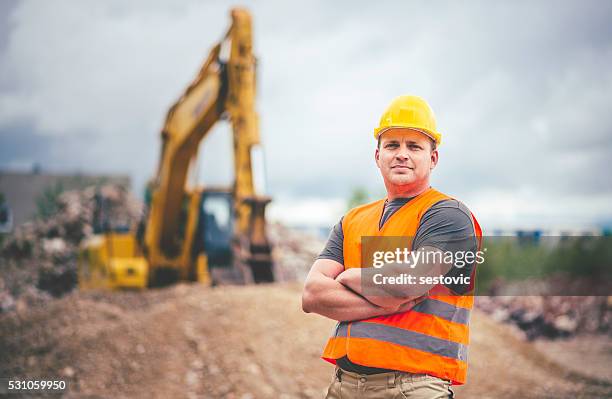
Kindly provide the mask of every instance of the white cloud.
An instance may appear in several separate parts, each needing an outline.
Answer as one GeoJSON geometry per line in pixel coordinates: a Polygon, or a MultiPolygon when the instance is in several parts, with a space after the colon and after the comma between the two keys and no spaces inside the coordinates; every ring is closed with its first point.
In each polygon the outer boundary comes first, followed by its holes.
{"type": "Polygon", "coordinates": [[[281,221],[290,225],[299,226],[332,226],[337,223],[342,215],[346,210],[346,201],[342,198],[319,198],[315,197],[307,198],[283,198],[282,197],[274,200],[269,206],[267,213],[268,218],[273,221],[281,221]]]}
{"type": "Polygon", "coordinates": [[[524,188],[516,191],[493,190],[481,191],[471,196],[467,196],[466,203],[476,216],[484,230],[484,234],[494,234],[496,229],[544,229],[550,231],[567,228],[582,228],[594,226],[603,215],[610,217],[610,204],[612,200],[612,194],[599,194],[587,199],[579,193],[565,197],[561,200],[553,196],[544,196],[539,192],[528,188],[524,188]],[[565,215],[561,219],[558,215],[565,215]]]}

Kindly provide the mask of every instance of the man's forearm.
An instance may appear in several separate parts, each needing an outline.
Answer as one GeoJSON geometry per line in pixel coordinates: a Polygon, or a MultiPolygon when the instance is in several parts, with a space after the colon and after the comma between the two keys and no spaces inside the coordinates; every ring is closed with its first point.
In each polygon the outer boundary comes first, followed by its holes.
{"type": "Polygon", "coordinates": [[[382,315],[391,314],[398,311],[397,307],[391,308],[384,308],[373,304],[361,296],[352,291],[333,279],[322,276],[305,289],[303,301],[305,311],[316,313],[337,321],[348,321],[365,319],[382,315]]]}
{"type": "MultiPolygon", "coordinates": [[[[400,290],[393,292],[386,286],[378,286],[376,292],[375,296],[374,289],[367,291],[362,283],[362,269],[356,268],[346,270],[337,276],[336,280],[353,291],[366,299],[370,302],[378,306],[385,307],[393,307],[400,306],[405,303],[422,297],[427,294],[429,287],[418,287],[412,288],[407,294],[400,290]]],[[[370,284],[373,289],[374,287],[370,284]]]]}

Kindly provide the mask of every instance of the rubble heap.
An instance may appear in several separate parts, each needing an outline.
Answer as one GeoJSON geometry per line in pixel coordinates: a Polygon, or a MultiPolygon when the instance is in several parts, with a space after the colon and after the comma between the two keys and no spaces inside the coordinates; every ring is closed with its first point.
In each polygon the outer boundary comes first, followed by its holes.
{"type": "Polygon", "coordinates": [[[275,277],[277,281],[304,281],[308,272],[314,261],[325,245],[325,241],[313,235],[294,229],[289,228],[279,223],[270,223],[268,226],[268,236],[273,248],[273,256],[275,263],[275,277]]]}
{"type": "Polygon", "coordinates": [[[476,298],[476,306],[493,317],[496,321],[510,323],[518,327],[527,339],[531,340],[542,337],[549,338],[568,337],[580,333],[612,333],[612,297],[600,296],[546,296],[480,296],[476,298]]]}
{"type": "Polygon", "coordinates": [[[29,222],[17,227],[13,235],[5,236],[0,246],[0,313],[18,307],[34,305],[69,292],[76,286],[76,261],[78,246],[82,239],[94,233],[93,221],[99,216],[96,212],[96,203],[104,202],[104,218],[112,221],[112,225],[106,227],[129,226],[141,219],[142,204],[121,187],[113,185],[90,187],[83,190],[65,191],[55,199],[57,212],[50,217],[29,222]]]}

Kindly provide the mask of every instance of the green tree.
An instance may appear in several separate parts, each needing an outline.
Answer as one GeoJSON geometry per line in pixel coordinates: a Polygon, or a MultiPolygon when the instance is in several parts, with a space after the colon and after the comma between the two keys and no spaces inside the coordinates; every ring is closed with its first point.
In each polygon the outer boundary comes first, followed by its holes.
{"type": "Polygon", "coordinates": [[[369,194],[365,188],[361,187],[357,187],[353,189],[351,194],[347,202],[348,209],[351,209],[357,206],[367,203],[369,200],[369,194]]]}
{"type": "Polygon", "coordinates": [[[54,215],[59,211],[58,202],[58,198],[64,191],[64,186],[59,182],[54,185],[45,188],[41,195],[36,199],[37,214],[35,215],[39,218],[43,219],[47,219],[54,215]]]}

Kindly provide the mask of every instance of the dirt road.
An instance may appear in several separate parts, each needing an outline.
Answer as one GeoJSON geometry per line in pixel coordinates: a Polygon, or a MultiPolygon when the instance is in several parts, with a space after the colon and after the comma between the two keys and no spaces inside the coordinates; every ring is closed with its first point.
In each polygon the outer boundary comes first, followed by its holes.
{"type": "MultiPolygon", "coordinates": [[[[331,377],[332,367],[318,357],[334,323],[316,315],[305,314],[300,310],[300,284],[278,284],[257,286],[208,288],[184,284],[141,293],[131,292],[107,294],[75,293],[35,309],[22,309],[0,316],[0,377],[60,377],[69,380],[70,390],[64,397],[71,398],[135,397],[140,398],[322,398],[331,377]]],[[[547,347],[522,341],[513,334],[509,327],[497,324],[477,310],[472,319],[472,341],[470,349],[470,368],[468,385],[455,389],[458,398],[597,398],[612,397],[612,382],[604,372],[581,373],[579,366],[561,366],[570,358],[556,356],[563,351],[563,343],[547,347]]],[[[572,346],[583,351],[574,358],[587,361],[592,351],[598,362],[611,368],[612,346],[607,339],[597,343],[603,347],[572,346]]]]}

